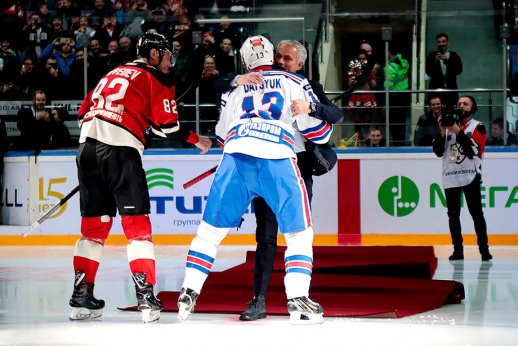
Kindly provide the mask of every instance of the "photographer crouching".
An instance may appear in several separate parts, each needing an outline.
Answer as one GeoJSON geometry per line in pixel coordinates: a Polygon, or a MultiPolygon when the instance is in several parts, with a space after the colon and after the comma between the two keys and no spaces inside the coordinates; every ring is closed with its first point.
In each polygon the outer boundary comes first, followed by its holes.
{"type": "Polygon", "coordinates": [[[472,117],[478,111],[476,100],[471,96],[463,96],[458,99],[457,107],[452,111],[438,118],[440,133],[433,142],[433,150],[436,155],[443,158],[442,169],[442,182],[445,193],[449,221],[449,225],[454,251],[449,260],[464,260],[463,242],[460,219],[461,205],[462,191],[467,202],[468,209],[473,219],[480,254],[483,261],[490,261],[493,257],[489,252],[486,222],[483,213],[481,200],[482,168],[482,163],[487,137],[486,129],[483,124],[472,117]]]}

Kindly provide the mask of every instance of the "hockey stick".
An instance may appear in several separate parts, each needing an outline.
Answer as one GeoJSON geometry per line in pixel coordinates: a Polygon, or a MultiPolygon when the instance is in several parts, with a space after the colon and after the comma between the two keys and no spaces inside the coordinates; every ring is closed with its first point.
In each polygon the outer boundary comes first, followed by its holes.
{"type": "Polygon", "coordinates": [[[216,165],[207,171],[203,173],[189,181],[184,184],[183,183],[183,188],[186,189],[193,185],[197,183],[214,173],[217,169],[219,165],[216,165]]]}
{"type": "Polygon", "coordinates": [[[24,238],[35,230],[42,223],[56,212],[63,205],[73,196],[79,191],[79,186],[76,186],[71,192],[62,199],[51,209],[40,218],[32,224],[31,225],[27,230],[22,233],[22,237],[24,237],[24,238]]]}

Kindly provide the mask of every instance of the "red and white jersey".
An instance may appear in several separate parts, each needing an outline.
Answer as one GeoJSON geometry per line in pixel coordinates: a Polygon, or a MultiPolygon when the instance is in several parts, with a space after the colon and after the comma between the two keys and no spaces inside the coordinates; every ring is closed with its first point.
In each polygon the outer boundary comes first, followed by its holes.
{"type": "Polygon", "coordinates": [[[188,141],[194,144],[198,141],[198,136],[185,128],[180,128],[175,98],[175,88],[165,75],[152,66],[140,61],[136,61],[115,68],[103,77],[85,99],[82,104],[79,111],[79,122],[81,130],[79,142],[83,143],[89,137],[113,146],[126,146],[136,148],[142,154],[146,143],[145,132],[151,125],[154,134],[172,141],[188,141]]]}
{"type": "Polygon", "coordinates": [[[311,102],[318,102],[307,80],[303,76],[281,70],[270,70],[263,70],[264,82],[261,86],[240,86],[222,96],[220,118],[215,131],[218,142],[224,149],[224,153],[241,153],[260,158],[273,159],[296,157],[296,142],[301,139],[294,127],[307,139],[319,144],[327,143],[332,132],[332,125],[319,119],[303,114],[294,117],[290,109],[291,101],[301,99],[311,102]]]}

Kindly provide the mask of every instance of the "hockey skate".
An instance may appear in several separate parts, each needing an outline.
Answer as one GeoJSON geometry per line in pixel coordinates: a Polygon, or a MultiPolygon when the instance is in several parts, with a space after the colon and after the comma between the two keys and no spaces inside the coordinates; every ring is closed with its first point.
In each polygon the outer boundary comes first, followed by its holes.
{"type": "Polygon", "coordinates": [[[154,292],[153,285],[146,283],[146,277],[145,273],[138,273],[134,275],[133,274],[132,278],[135,284],[136,293],[138,304],[138,310],[142,312],[142,321],[146,323],[154,322],[159,320],[160,316],[160,312],[163,308],[163,304],[160,300],[155,297],[154,292]]]}
{"type": "Polygon", "coordinates": [[[288,310],[290,314],[290,323],[294,325],[309,324],[318,324],[323,323],[323,309],[321,305],[313,301],[308,297],[298,297],[296,298],[288,299],[288,310]]]}
{"type": "Polygon", "coordinates": [[[179,320],[183,321],[193,312],[196,305],[196,301],[198,297],[198,293],[197,293],[191,289],[187,288],[182,288],[178,300],[178,309],[179,307],[178,316],[179,320]]]}
{"type": "Polygon", "coordinates": [[[73,308],[69,317],[70,320],[88,320],[98,318],[102,315],[102,309],[104,308],[105,304],[104,300],[98,300],[93,296],[94,283],[84,283],[85,273],[81,271],[76,271],[75,273],[74,290],[71,298],[68,304],[73,308]]]}

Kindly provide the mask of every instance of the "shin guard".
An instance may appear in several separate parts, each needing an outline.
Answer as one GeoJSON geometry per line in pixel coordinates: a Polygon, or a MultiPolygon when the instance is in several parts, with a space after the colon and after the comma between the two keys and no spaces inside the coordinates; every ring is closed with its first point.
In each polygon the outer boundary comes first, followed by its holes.
{"type": "Polygon", "coordinates": [[[156,271],[154,247],[151,234],[151,224],[148,215],[122,215],[122,226],[125,234],[129,241],[127,248],[127,252],[130,269],[133,275],[140,273],[145,273],[147,284],[156,285],[156,271]]]}
{"type": "Polygon", "coordinates": [[[309,295],[309,290],[312,272],[313,252],[312,246],[313,238],[313,230],[311,227],[303,231],[284,234],[287,245],[287,248],[285,254],[285,269],[286,273],[284,282],[287,296],[288,299],[309,295]]]}
{"type": "Polygon", "coordinates": [[[110,231],[112,224],[112,218],[106,215],[99,217],[82,217],[81,226],[81,232],[83,236],[80,240],[77,241],[75,246],[73,263],[74,267],[74,271],[80,271],[85,273],[84,283],[94,283],[96,275],[102,255],[104,243],[110,231]]]}
{"type": "Polygon", "coordinates": [[[218,246],[228,233],[229,229],[227,228],[216,228],[203,221],[202,221],[198,229],[196,237],[193,240],[186,261],[186,273],[183,285],[182,287],[189,288],[193,290],[199,294],[204,283],[212,268],[216,255],[218,246]]]}

